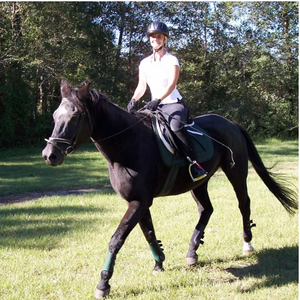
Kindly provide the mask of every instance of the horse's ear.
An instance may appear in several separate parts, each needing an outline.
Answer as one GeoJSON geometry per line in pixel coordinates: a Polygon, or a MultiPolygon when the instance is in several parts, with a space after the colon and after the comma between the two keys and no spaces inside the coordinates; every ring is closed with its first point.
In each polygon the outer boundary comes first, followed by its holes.
{"type": "Polygon", "coordinates": [[[89,92],[90,84],[91,83],[87,82],[78,90],[77,94],[78,98],[82,101],[86,101],[87,100],[89,96],[89,92]]]}
{"type": "Polygon", "coordinates": [[[61,94],[62,98],[67,98],[67,97],[69,93],[71,88],[70,87],[68,83],[66,82],[68,81],[62,80],[61,85],[61,94]]]}

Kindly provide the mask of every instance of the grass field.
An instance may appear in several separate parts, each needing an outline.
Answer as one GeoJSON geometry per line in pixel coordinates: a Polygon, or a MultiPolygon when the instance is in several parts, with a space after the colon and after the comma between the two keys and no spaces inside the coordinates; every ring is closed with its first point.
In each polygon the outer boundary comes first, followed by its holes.
{"type": "MultiPolygon", "coordinates": [[[[224,175],[220,171],[210,180],[209,191],[215,210],[205,232],[204,245],[198,249],[199,263],[194,267],[186,267],[185,257],[192,232],[197,220],[197,209],[189,193],[156,199],[151,210],[157,235],[164,245],[166,259],[164,266],[166,271],[155,276],[151,275],[154,264],[150,250],[139,228],[135,228],[126,241],[117,258],[114,275],[110,282],[112,287],[109,299],[124,299],[147,300],[166,299],[237,300],[298,299],[298,247],[299,243],[298,226],[298,214],[292,217],[287,214],[278,202],[270,193],[250,166],[248,183],[253,220],[257,225],[253,230],[253,245],[256,251],[249,257],[242,256],[242,222],[233,190],[224,175]]],[[[0,206],[0,300],[38,300],[93,299],[93,292],[100,278],[100,273],[105,261],[109,241],[126,209],[126,204],[111,190],[77,196],[72,195],[44,197],[33,201],[0,206]]],[[[109,184],[107,174],[105,161],[93,148],[88,147],[68,157],[62,167],[52,168],[45,165],[40,156],[40,149],[24,149],[1,151],[0,166],[0,196],[35,191],[75,188],[98,187],[109,184]]],[[[286,179],[298,186],[298,141],[281,142],[275,139],[257,143],[258,150],[268,167],[277,162],[274,171],[286,174],[286,179]]]]}
{"type": "Polygon", "coordinates": [[[109,181],[106,162],[102,156],[96,149],[94,145],[88,145],[81,148],[76,152],[68,156],[65,163],[56,168],[52,168],[45,164],[41,155],[42,148],[16,149],[0,151],[0,197],[5,195],[14,194],[22,194],[30,192],[79,188],[101,187],[109,184],[109,181]]]}

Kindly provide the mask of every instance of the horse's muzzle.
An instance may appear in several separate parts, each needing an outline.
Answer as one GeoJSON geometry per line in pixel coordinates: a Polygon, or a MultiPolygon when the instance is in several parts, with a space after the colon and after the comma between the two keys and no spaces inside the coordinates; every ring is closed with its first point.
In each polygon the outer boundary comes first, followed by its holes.
{"type": "Polygon", "coordinates": [[[45,148],[44,148],[42,152],[42,156],[47,164],[50,166],[57,166],[63,163],[64,159],[65,156],[55,147],[51,144],[47,144],[45,148]]]}

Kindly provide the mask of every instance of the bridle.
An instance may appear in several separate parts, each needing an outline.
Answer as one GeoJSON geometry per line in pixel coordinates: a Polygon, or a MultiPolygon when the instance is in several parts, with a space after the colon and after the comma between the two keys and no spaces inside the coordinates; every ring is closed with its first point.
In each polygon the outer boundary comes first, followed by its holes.
{"type": "MultiPolygon", "coordinates": [[[[76,130],[71,139],[67,139],[61,138],[50,137],[47,139],[45,139],[46,142],[52,145],[57,149],[65,156],[71,153],[81,145],[77,145],[78,138],[85,118],[88,117],[89,124],[91,132],[92,134],[93,128],[89,111],[87,108],[86,103],[83,103],[82,111],[81,111],[78,123],[77,122],[76,130]],[[60,144],[66,144],[69,146],[64,150],[61,149],[60,144]]],[[[62,98],[65,99],[67,98],[62,98]]]]}

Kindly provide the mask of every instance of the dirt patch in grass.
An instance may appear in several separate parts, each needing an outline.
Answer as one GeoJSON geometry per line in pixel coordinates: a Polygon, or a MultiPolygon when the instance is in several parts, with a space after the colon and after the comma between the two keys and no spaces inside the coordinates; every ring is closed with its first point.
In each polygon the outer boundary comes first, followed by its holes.
{"type": "Polygon", "coordinates": [[[28,193],[15,195],[10,195],[0,196],[0,206],[3,205],[28,201],[34,200],[47,196],[57,196],[76,195],[80,195],[82,194],[102,192],[104,190],[112,190],[112,188],[108,186],[106,187],[97,188],[79,189],[62,190],[50,191],[32,192],[28,193]]]}

